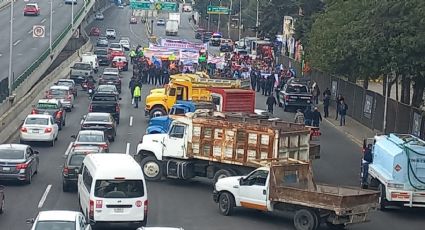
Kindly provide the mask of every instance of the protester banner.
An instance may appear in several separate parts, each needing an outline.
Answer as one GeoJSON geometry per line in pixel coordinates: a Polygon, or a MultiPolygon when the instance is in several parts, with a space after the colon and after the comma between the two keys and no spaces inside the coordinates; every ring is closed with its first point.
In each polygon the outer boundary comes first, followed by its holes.
{"type": "Polygon", "coordinates": [[[169,48],[173,48],[192,49],[198,49],[196,50],[204,49],[208,49],[208,43],[194,43],[187,41],[183,40],[179,40],[165,39],[162,38],[160,41],[160,46],[169,48]]]}
{"type": "Polygon", "coordinates": [[[187,50],[181,50],[180,53],[180,59],[183,63],[185,65],[192,65],[194,63],[198,63],[199,53],[199,52],[193,50],[189,50],[185,49],[187,50]]]}

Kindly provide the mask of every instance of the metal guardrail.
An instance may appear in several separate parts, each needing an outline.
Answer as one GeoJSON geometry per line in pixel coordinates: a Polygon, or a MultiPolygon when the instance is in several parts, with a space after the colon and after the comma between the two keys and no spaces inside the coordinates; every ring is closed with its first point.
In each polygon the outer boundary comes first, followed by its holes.
{"type": "MultiPolygon", "coordinates": [[[[14,90],[24,81],[36,70],[45,59],[49,57],[50,51],[49,47],[42,53],[40,57],[35,60],[12,84],[12,90],[14,90]]],[[[71,25],[68,25],[64,30],[59,36],[52,44],[52,49],[54,49],[59,45],[62,40],[68,33],[71,29],[71,25]]],[[[85,6],[80,9],[80,10],[74,18],[74,23],[80,18],[87,6],[91,1],[92,0],[88,0],[86,1],[85,2],[85,6]]]]}

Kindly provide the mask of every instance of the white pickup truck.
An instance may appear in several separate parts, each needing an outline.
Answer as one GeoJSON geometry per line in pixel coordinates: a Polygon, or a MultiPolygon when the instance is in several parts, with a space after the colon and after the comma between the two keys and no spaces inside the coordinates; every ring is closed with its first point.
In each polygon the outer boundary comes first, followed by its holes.
{"type": "Polygon", "coordinates": [[[313,180],[311,165],[307,163],[289,159],[285,161],[275,162],[269,166],[258,168],[246,176],[237,176],[218,179],[215,185],[213,196],[215,202],[218,203],[219,209],[222,214],[227,216],[232,214],[234,207],[242,207],[264,211],[290,211],[295,212],[293,219],[295,229],[300,230],[317,230],[322,222],[334,227],[343,227],[349,224],[361,223],[367,221],[367,214],[378,206],[378,193],[373,191],[354,188],[350,188],[316,184],[313,180]]]}

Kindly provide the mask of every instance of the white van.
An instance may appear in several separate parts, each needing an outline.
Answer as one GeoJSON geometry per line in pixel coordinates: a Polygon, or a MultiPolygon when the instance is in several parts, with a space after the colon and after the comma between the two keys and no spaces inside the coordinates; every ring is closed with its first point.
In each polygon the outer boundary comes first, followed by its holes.
{"type": "Polygon", "coordinates": [[[95,73],[97,73],[99,68],[99,65],[97,55],[93,53],[89,52],[82,54],[82,58],[81,56],[82,61],[80,62],[86,63],[90,63],[95,73]]]}
{"type": "Polygon", "coordinates": [[[90,154],[85,157],[78,176],[78,191],[79,203],[82,211],[86,217],[93,225],[106,224],[128,224],[135,228],[142,226],[146,226],[148,204],[146,184],[140,165],[129,154],[115,153],[109,154],[90,154]]]}

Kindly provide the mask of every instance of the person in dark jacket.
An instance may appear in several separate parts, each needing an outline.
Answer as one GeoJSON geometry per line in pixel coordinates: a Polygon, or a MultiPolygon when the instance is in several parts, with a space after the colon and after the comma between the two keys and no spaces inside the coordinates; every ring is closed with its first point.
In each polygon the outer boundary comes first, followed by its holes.
{"type": "Polygon", "coordinates": [[[341,100],[339,105],[339,109],[337,110],[339,110],[340,120],[340,126],[346,125],[345,124],[345,119],[348,108],[348,105],[343,101],[345,100],[341,100]]]}
{"type": "Polygon", "coordinates": [[[261,73],[258,71],[256,71],[256,86],[257,90],[255,91],[260,92],[261,89],[262,79],[261,73]]]}
{"type": "Polygon", "coordinates": [[[319,127],[320,122],[322,121],[322,117],[320,112],[319,112],[317,107],[315,107],[313,112],[312,115],[312,126],[317,127],[319,127]]]}
{"type": "Polygon", "coordinates": [[[339,110],[341,100],[344,100],[344,97],[340,94],[339,94],[336,99],[336,116],[335,120],[338,120],[339,110]]]}
{"type": "Polygon", "coordinates": [[[257,79],[256,78],[256,74],[254,70],[252,70],[250,74],[251,86],[252,90],[256,90],[257,79]]]}
{"type": "Polygon", "coordinates": [[[132,77],[129,83],[129,89],[131,93],[131,98],[133,98],[134,89],[137,82],[136,81],[135,77],[132,77]]]}
{"type": "Polygon", "coordinates": [[[271,114],[273,114],[273,111],[274,107],[277,103],[275,97],[274,98],[273,94],[270,94],[267,99],[266,103],[268,107],[268,112],[271,114]]]}
{"type": "Polygon", "coordinates": [[[304,119],[305,125],[310,126],[312,125],[313,111],[312,113],[311,109],[309,105],[308,108],[307,106],[304,112],[304,119]]]}
{"type": "Polygon", "coordinates": [[[364,153],[361,166],[362,166],[361,174],[362,184],[361,182],[362,188],[367,189],[368,185],[368,179],[367,181],[368,175],[369,164],[373,162],[372,145],[373,144],[368,144],[368,146],[364,149],[364,153]]]}
{"type": "Polygon", "coordinates": [[[166,68],[164,68],[162,74],[163,83],[164,85],[169,83],[170,75],[169,70],[166,68]]]}
{"type": "Polygon", "coordinates": [[[330,95],[325,94],[323,99],[324,111],[324,116],[326,119],[329,115],[329,111],[330,99],[330,95]]]}

